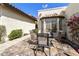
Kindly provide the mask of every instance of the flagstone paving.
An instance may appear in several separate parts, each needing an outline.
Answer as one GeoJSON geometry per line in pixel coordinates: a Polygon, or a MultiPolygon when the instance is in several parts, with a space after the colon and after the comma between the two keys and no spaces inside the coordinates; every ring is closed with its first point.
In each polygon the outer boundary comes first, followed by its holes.
{"type": "MultiPolygon", "coordinates": [[[[34,49],[33,51],[30,47],[30,45],[27,41],[31,39],[26,40],[28,39],[26,39],[10,47],[4,51],[1,55],[2,56],[34,56],[35,54],[34,53],[34,49]]],[[[70,46],[66,44],[62,44],[58,42],[54,39],[52,40],[53,46],[50,48],[51,56],[65,56],[69,55],[74,56],[74,55],[79,56],[79,54],[70,46]]],[[[44,51],[45,49],[45,53],[44,53],[41,51],[39,51],[37,52],[37,56],[43,56],[49,55],[49,49],[45,48],[44,51]],[[45,54],[46,52],[46,55],[45,54]]]]}

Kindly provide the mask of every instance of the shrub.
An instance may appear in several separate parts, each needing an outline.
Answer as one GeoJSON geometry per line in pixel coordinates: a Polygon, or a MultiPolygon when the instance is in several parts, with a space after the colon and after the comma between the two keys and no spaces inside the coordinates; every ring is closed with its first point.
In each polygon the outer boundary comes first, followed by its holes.
{"type": "Polygon", "coordinates": [[[32,31],[37,34],[38,33],[38,29],[33,29],[32,31]]]}
{"type": "Polygon", "coordinates": [[[6,29],[4,25],[0,25],[0,40],[1,42],[1,37],[5,35],[6,35],[6,29]]]}
{"type": "Polygon", "coordinates": [[[10,40],[11,40],[21,37],[23,32],[22,33],[22,29],[18,29],[14,30],[8,35],[9,39],[10,40]]]}

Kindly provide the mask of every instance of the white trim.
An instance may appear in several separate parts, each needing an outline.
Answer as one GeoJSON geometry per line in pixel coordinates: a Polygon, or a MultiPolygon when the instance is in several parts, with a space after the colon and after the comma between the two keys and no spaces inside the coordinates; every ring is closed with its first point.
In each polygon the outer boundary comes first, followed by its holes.
{"type": "Polygon", "coordinates": [[[45,11],[54,10],[58,9],[67,8],[69,6],[64,6],[60,7],[50,8],[38,10],[38,12],[45,11]]]}

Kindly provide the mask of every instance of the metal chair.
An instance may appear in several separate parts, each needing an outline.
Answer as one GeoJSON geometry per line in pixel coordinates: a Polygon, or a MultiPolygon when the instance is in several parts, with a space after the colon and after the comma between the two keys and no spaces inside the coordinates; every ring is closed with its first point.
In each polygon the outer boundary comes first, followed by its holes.
{"type": "Polygon", "coordinates": [[[49,56],[50,54],[50,45],[49,38],[49,34],[45,33],[38,33],[37,36],[37,42],[36,53],[37,55],[37,51],[41,49],[42,51],[43,52],[44,52],[44,48],[49,48],[49,56]]]}

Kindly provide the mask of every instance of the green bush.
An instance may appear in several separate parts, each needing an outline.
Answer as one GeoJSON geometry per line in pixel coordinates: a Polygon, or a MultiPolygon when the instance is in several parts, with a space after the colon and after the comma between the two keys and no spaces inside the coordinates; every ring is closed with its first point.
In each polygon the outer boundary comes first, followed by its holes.
{"type": "Polygon", "coordinates": [[[21,37],[23,33],[22,30],[23,29],[16,29],[18,30],[14,30],[8,35],[9,39],[10,40],[11,40],[21,37]]]}
{"type": "Polygon", "coordinates": [[[38,33],[38,29],[33,29],[32,31],[37,34],[38,33]]]}

